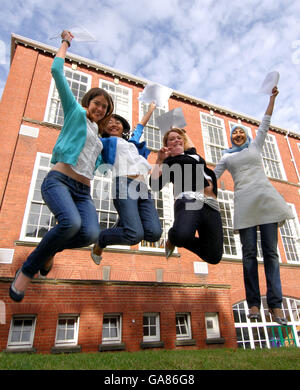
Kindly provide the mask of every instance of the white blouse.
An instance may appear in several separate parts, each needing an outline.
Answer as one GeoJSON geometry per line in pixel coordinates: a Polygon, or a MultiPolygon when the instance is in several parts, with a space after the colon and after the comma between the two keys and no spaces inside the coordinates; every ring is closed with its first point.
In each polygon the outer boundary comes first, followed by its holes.
{"type": "Polygon", "coordinates": [[[126,141],[122,138],[118,138],[117,146],[116,157],[114,165],[115,175],[118,176],[131,176],[140,175],[146,178],[149,173],[151,166],[145,158],[139,154],[137,149],[134,143],[126,141]]]}
{"type": "Polygon", "coordinates": [[[103,145],[98,135],[98,126],[95,122],[91,122],[87,117],[87,135],[85,144],[79,155],[76,165],[71,167],[75,172],[93,181],[96,161],[103,148],[103,145]]]}

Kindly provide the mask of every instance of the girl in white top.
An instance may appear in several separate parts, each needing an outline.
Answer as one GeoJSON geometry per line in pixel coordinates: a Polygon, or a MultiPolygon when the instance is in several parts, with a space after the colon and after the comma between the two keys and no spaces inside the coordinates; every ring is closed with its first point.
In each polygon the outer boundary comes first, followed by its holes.
{"type": "Polygon", "coordinates": [[[97,265],[101,263],[103,249],[108,245],[134,245],[143,240],[151,242],[159,241],[162,233],[161,225],[154,201],[146,183],[146,180],[151,169],[151,166],[146,159],[150,152],[147,148],[145,142],[139,142],[140,138],[147,123],[156,107],[154,103],[151,103],[148,111],[138,125],[130,138],[129,137],[130,127],[127,121],[119,115],[113,114],[102,137],[106,136],[110,137],[114,136],[118,138],[116,149],[116,156],[113,168],[113,202],[119,216],[119,220],[117,224],[111,228],[101,231],[98,241],[92,250],[91,257],[97,265]]]}
{"type": "Polygon", "coordinates": [[[249,318],[258,319],[261,301],[259,288],[257,254],[257,227],[260,226],[261,240],[267,285],[267,301],[270,312],[278,323],[282,324],[286,323],[281,310],[282,296],[277,246],[277,235],[278,225],[288,219],[293,217],[292,213],[283,198],[272,185],[264,172],[261,153],[268,131],[276,97],[278,93],[277,87],[274,87],[265,115],[258,129],[256,137],[252,143],[245,127],[237,125],[232,128],[231,133],[232,148],[227,149],[214,170],[218,179],[226,169],[231,173],[234,183],[234,229],[239,232],[242,245],[244,279],[247,303],[250,309],[249,318]]]}

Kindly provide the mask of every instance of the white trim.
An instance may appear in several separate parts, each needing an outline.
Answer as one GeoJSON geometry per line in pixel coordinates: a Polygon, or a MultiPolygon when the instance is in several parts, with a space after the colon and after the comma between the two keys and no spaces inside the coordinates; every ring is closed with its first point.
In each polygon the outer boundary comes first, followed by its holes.
{"type": "Polygon", "coordinates": [[[27,348],[31,348],[33,346],[34,334],[35,336],[36,316],[34,315],[13,315],[11,319],[11,323],[10,326],[8,339],[7,344],[7,349],[27,348]],[[28,320],[32,320],[32,324],[30,332],[30,340],[26,342],[26,341],[22,342],[22,341],[18,342],[14,341],[11,340],[14,329],[13,325],[15,320],[20,320],[24,321],[28,320]]]}
{"type": "MultiPolygon", "coordinates": [[[[263,348],[263,343],[266,343],[267,348],[271,348],[268,332],[268,327],[273,327],[277,328],[280,326],[275,322],[274,322],[268,313],[268,310],[266,302],[266,297],[262,297],[262,304],[260,310],[261,321],[251,321],[247,316],[249,308],[246,301],[242,301],[235,304],[233,306],[234,317],[238,316],[241,321],[239,322],[235,322],[235,329],[240,329],[242,340],[237,340],[237,344],[245,349],[245,344],[250,344],[251,349],[255,349],[258,344],[260,348],[263,348]],[[259,337],[254,339],[254,332],[259,337]],[[248,335],[248,339],[244,339],[244,335],[248,335]],[[260,329],[260,334],[256,331],[260,329]],[[245,333],[242,331],[245,330],[245,333]]],[[[297,322],[293,316],[293,310],[291,306],[291,301],[297,302],[299,306],[298,310],[300,313],[300,303],[299,299],[283,297],[286,301],[291,321],[288,321],[288,326],[292,328],[295,338],[296,346],[300,347],[300,341],[299,336],[297,333],[297,327],[299,330],[300,324],[300,318],[297,322]]],[[[285,329],[287,327],[281,327],[285,329]]]]}
{"type": "Polygon", "coordinates": [[[122,314],[118,313],[106,313],[103,315],[102,332],[102,343],[105,344],[116,343],[120,343],[122,339],[122,314]],[[104,337],[103,334],[104,325],[104,321],[105,317],[107,319],[116,319],[116,325],[117,333],[118,333],[116,337],[104,337]]]}
{"type": "MultiPolygon", "coordinates": [[[[231,226],[223,224],[223,231],[225,229],[232,232],[232,237],[234,241],[235,245],[236,255],[233,254],[223,253],[223,258],[230,259],[242,259],[242,253],[240,239],[238,232],[236,234],[233,228],[234,220],[234,192],[232,191],[219,189],[218,192],[218,199],[219,205],[224,204],[229,206],[229,209],[231,217],[231,221],[227,218],[226,219],[227,221],[232,223],[231,224],[231,226]],[[230,199],[223,199],[225,198],[229,197],[228,198],[230,199]]],[[[220,207],[221,211],[221,217],[222,215],[222,207],[220,207]]],[[[232,252],[232,248],[230,244],[230,246],[232,252]]],[[[225,242],[224,240],[224,244],[225,246],[225,242]]]]}
{"type": "Polygon", "coordinates": [[[61,346],[77,345],[78,343],[79,324],[79,320],[80,318],[78,314],[62,314],[58,316],[56,329],[55,344],[56,347],[61,346]],[[59,327],[59,321],[62,320],[66,320],[66,321],[74,319],[74,337],[71,339],[59,340],[57,339],[58,335],[59,327]]]}
{"type": "MultiPolygon", "coordinates": [[[[103,83],[107,83],[107,84],[112,86],[116,89],[118,88],[129,91],[128,92],[128,97],[127,112],[126,116],[123,112],[116,110],[116,104],[114,108],[114,113],[120,115],[126,119],[129,123],[132,130],[132,94],[133,96],[132,88],[127,87],[123,85],[114,83],[114,82],[104,79],[99,79],[99,87],[104,89],[103,87],[103,83]]],[[[110,91],[105,89],[112,97],[113,99],[113,96],[117,96],[122,97],[119,93],[110,91]]]]}
{"type": "Polygon", "coordinates": [[[220,338],[220,331],[219,324],[218,313],[205,313],[205,325],[207,337],[207,339],[216,338],[220,338]]]}
{"type": "Polygon", "coordinates": [[[31,204],[32,204],[35,187],[37,176],[39,169],[44,170],[48,172],[50,168],[46,169],[45,167],[41,167],[40,164],[41,159],[43,156],[47,158],[51,159],[51,154],[49,154],[37,152],[33,170],[32,175],[31,181],[27,198],[23,220],[19,239],[20,241],[35,242],[40,242],[40,238],[30,237],[26,237],[26,231],[28,220],[31,204]]]}
{"type": "MultiPolygon", "coordinates": [[[[54,79],[52,77],[48,95],[45,112],[44,117],[44,122],[55,124],[57,123],[51,122],[50,123],[49,113],[50,111],[51,101],[53,94],[54,89],[56,88],[54,79]]],[[[64,73],[66,70],[86,77],[87,77],[88,81],[86,85],[87,85],[87,90],[88,92],[91,87],[92,79],[92,77],[90,74],[80,71],[72,69],[72,67],[70,67],[64,66],[64,73]]],[[[60,102],[60,97],[58,99],[60,102]]]]}
{"type": "Polygon", "coordinates": [[[202,132],[202,136],[204,148],[205,158],[206,162],[209,163],[217,164],[219,162],[217,161],[213,161],[210,147],[214,147],[221,150],[228,148],[228,143],[226,131],[225,123],[224,119],[217,116],[208,114],[204,112],[199,111],[200,120],[202,132]],[[213,143],[208,141],[209,139],[209,135],[207,127],[208,125],[217,127],[222,133],[223,138],[224,142],[224,145],[217,144],[213,144],[213,143]],[[209,118],[213,118],[210,120],[216,120],[215,121],[219,120],[221,123],[221,125],[217,124],[211,123],[206,119],[209,118]]]}
{"type": "MultiPolygon", "coordinates": [[[[262,158],[265,161],[271,161],[275,164],[278,164],[280,172],[282,176],[281,178],[276,177],[272,176],[270,172],[269,173],[264,163],[264,170],[266,175],[270,178],[287,181],[287,178],[282,160],[279,148],[278,149],[277,139],[275,135],[268,132],[264,143],[263,145],[262,158]],[[276,160],[266,158],[263,155],[265,147],[267,150],[267,144],[270,143],[275,146],[274,147],[276,155],[276,160]],[[268,139],[269,136],[269,141],[268,139]]],[[[257,134],[258,129],[256,129],[254,134],[257,134]]]]}
{"type": "Polygon", "coordinates": [[[155,326],[156,334],[154,335],[149,335],[145,336],[144,333],[144,328],[149,328],[149,325],[144,325],[143,323],[143,341],[146,342],[156,341],[160,341],[160,317],[159,313],[144,313],[143,316],[143,320],[145,316],[146,317],[150,317],[155,318],[155,325],[151,325],[154,326],[155,326]]]}
{"type": "Polygon", "coordinates": [[[191,321],[191,314],[186,312],[178,312],[180,313],[176,313],[175,317],[176,321],[176,340],[183,340],[190,339],[192,338],[191,321]],[[177,334],[177,317],[178,317],[181,316],[185,318],[184,320],[187,331],[187,333],[185,334],[177,334]]]}
{"type": "MultiPolygon", "coordinates": [[[[168,237],[168,230],[172,227],[174,220],[174,207],[173,184],[169,183],[164,186],[160,192],[162,196],[163,208],[163,212],[164,214],[163,219],[163,223],[164,227],[162,235],[160,240],[161,242],[163,239],[164,245],[168,237]]],[[[154,251],[164,253],[165,249],[163,245],[163,248],[151,246],[152,243],[149,243],[149,246],[144,246],[139,242],[139,250],[147,252],[148,251],[154,251]]],[[[178,253],[177,247],[173,253],[178,253]]]]}
{"type": "Polygon", "coordinates": [[[291,228],[293,234],[291,238],[294,240],[295,249],[297,253],[299,260],[297,261],[288,260],[287,257],[286,247],[284,244],[283,237],[281,229],[283,228],[283,226],[279,228],[283,247],[284,249],[285,256],[288,264],[295,264],[300,265],[300,226],[297,213],[296,208],[294,204],[288,203],[288,206],[291,207],[294,217],[294,219],[290,219],[284,222],[288,223],[290,228],[291,228]]]}

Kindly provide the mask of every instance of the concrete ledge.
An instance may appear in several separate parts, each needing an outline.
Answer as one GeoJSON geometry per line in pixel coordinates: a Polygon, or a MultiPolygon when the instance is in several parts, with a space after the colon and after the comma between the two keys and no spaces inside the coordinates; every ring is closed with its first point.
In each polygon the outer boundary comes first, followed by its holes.
{"type": "Polygon", "coordinates": [[[105,344],[100,344],[98,349],[100,352],[107,351],[116,351],[125,350],[126,348],[126,347],[125,343],[113,343],[107,344],[103,343],[105,344]]]}
{"type": "Polygon", "coordinates": [[[77,353],[81,352],[81,346],[79,345],[75,345],[77,346],[55,346],[51,348],[51,352],[52,354],[69,353],[77,353]]]}
{"type": "Polygon", "coordinates": [[[223,344],[225,343],[225,339],[223,338],[212,338],[210,339],[206,339],[206,343],[207,345],[218,344],[223,344]]]}
{"type": "Polygon", "coordinates": [[[196,340],[194,339],[184,339],[180,340],[176,340],[175,342],[175,346],[189,346],[196,345],[196,340]]]}
{"type": "Polygon", "coordinates": [[[27,348],[21,347],[19,348],[8,348],[4,350],[3,351],[3,352],[10,353],[36,353],[36,349],[32,347],[27,348]]]}
{"type": "Polygon", "coordinates": [[[164,342],[162,341],[155,341],[151,342],[141,342],[140,345],[141,349],[156,348],[164,348],[164,342]]]}

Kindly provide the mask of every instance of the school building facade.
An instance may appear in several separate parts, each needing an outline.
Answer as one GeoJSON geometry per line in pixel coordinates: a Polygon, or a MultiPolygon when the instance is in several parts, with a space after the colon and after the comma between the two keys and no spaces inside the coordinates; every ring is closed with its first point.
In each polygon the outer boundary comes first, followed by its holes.
{"type": "MultiPolygon", "coordinates": [[[[53,216],[43,201],[40,190],[41,182],[51,167],[51,153],[63,122],[63,113],[50,70],[57,49],[12,33],[11,42],[11,66],[0,105],[0,128],[2,144],[0,151],[1,174],[0,179],[0,351],[50,353],[124,350],[133,351],[149,348],[182,349],[227,348],[270,348],[285,345],[300,345],[300,229],[299,225],[300,203],[299,197],[300,135],[271,125],[264,149],[263,160],[267,176],[291,207],[295,217],[280,228],[278,246],[284,302],[283,309],[289,325],[281,328],[269,316],[265,298],[266,285],[260,247],[259,272],[262,298],[261,321],[250,322],[247,316],[239,237],[233,231],[233,182],[227,171],[219,182],[219,200],[222,216],[224,236],[224,252],[222,260],[218,265],[207,264],[190,252],[179,247],[167,261],[164,255],[164,243],[173,219],[173,196],[171,187],[165,187],[156,197],[155,201],[163,229],[160,241],[155,243],[142,242],[134,247],[118,246],[105,248],[102,263],[98,267],[90,257],[90,248],[67,250],[56,255],[54,266],[46,279],[35,277],[20,304],[9,299],[8,290],[16,271],[55,222],[53,216]]],[[[260,120],[214,105],[174,90],[166,104],[156,109],[143,134],[151,153],[148,161],[153,164],[161,144],[161,137],[156,122],[158,115],[181,106],[187,123],[186,129],[196,148],[213,170],[223,150],[228,147],[230,127],[238,122],[247,126],[254,138],[260,120]]],[[[73,54],[68,54],[65,64],[65,73],[74,94],[79,101],[88,88],[100,86],[110,93],[115,103],[115,112],[127,118],[133,129],[148,108],[137,99],[148,81],[73,54]]],[[[102,229],[112,226],[118,218],[111,199],[111,178],[98,170],[90,188],[102,229]]]]}

